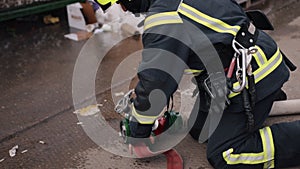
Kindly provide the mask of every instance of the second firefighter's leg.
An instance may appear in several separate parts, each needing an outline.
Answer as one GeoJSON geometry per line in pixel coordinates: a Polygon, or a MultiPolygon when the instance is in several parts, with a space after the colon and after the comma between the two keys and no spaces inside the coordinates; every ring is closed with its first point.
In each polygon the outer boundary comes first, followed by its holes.
{"type": "MultiPolygon", "coordinates": [[[[280,162],[281,159],[276,156],[278,155],[287,153],[280,150],[278,142],[284,141],[282,140],[284,139],[277,136],[287,132],[290,136],[294,129],[299,131],[295,124],[285,125],[275,125],[271,127],[264,127],[262,126],[269,113],[277,93],[274,93],[263,100],[257,103],[253,111],[255,123],[255,130],[251,133],[248,131],[246,126],[247,122],[246,117],[244,112],[224,112],[224,113],[219,125],[211,137],[208,142],[207,155],[209,161],[215,169],[240,168],[245,169],[250,168],[254,169],[265,168],[273,168],[277,165],[281,166],[281,164],[285,162],[280,162]],[[278,152],[275,152],[277,148],[278,152]]],[[[299,138],[295,139],[291,142],[298,142],[299,138]]],[[[295,151],[299,151],[299,149],[295,151]]]]}
{"type": "Polygon", "coordinates": [[[270,127],[272,131],[275,147],[275,167],[278,168],[282,168],[296,166],[300,166],[300,121],[293,121],[295,122],[291,122],[275,124],[270,127]]]}

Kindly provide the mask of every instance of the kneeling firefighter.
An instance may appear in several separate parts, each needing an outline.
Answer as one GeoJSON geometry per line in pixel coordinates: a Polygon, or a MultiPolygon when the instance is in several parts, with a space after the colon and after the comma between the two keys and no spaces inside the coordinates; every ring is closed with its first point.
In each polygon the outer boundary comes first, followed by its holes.
{"type": "MultiPolygon", "coordinates": [[[[214,98],[207,80],[210,76],[206,68],[214,62],[204,65],[192,48],[202,49],[206,47],[201,39],[196,40],[184,26],[187,21],[205,34],[216,51],[222,63],[222,73],[226,76],[229,90],[225,91],[227,99],[226,109],[222,110],[223,114],[218,126],[207,142],[207,159],[214,168],[280,168],[300,165],[300,121],[276,124],[271,126],[264,127],[263,124],[267,117],[275,100],[284,95],[281,89],[283,85],[289,78],[289,72],[288,67],[293,70],[293,66],[277,46],[273,39],[262,30],[273,28],[263,14],[256,12],[244,12],[237,2],[233,0],[146,0],[96,0],[104,10],[115,3],[119,3],[124,10],[128,10],[134,14],[148,12],[144,24],[144,32],[142,38],[144,49],[138,75],[139,81],[135,89],[136,96],[133,102],[132,115],[136,118],[130,122],[131,136],[137,138],[146,138],[150,136],[153,124],[168,101],[166,98],[163,102],[151,98],[151,94],[158,89],[165,95],[157,94],[162,97],[170,98],[177,89],[178,81],[170,72],[182,72],[176,77],[180,78],[185,68],[184,64],[188,66],[190,72],[194,74],[199,90],[200,106],[196,121],[189,133],[197,141],[210,108],[210,100],[214,98]],[[154,32],[165,32],[179,34],[182,40],[154,32]],[[182,62],[175,59],[165,62],[166,55],[173,55],[179,58],[182,62]],[[168,73],[160,69],[160,65],[165,65],[168,73]],[[152,65],[159,65],[158,68],[152,65]]],[[[210,59],[209,52],[204,58],[210,59]]]]}

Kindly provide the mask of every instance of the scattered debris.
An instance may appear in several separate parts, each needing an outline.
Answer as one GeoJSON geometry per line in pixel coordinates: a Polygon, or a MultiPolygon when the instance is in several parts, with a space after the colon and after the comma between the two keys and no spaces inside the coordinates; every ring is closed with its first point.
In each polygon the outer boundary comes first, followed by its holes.
{"type": "Polygon", "coordinates": [[[43,17],[43,22],[46,24],[54,24],[59,22],[61,20],[57,17],[53,17],[52,15],[47,15],[43,17]]]}
{"type": "Polygon", "coordinates": [[[40,140],[39,143],[42,144],[47,144],[45,142],[40,140]]]}
{"type": "Polygon", "coordinates": [[[28,150],[24,150],[20,153],[23,154],[25,153],[28,152],[28,150]]]}
{"type": "Polygon", "coordinates": [[[96,28],[99,28],[99,24],[97,23],[93,24],[90,24],[86,25],[86,31],[89,32],[94,32],[96,28]]]}
{"type": "Polygon", "coordinates": [[[98,105],[91,105],[89,106],[88,106],[84,108],[82,108],[78,110],[74,111],[74,114],[78,114],[82,116],[88,116],[93,115],[101,111],[99,110],[98,105]]]}
{"type": "Polygon", "coordinates": [[[16,146],[14,146],[11,150],[10,148],[9,153],[10,157],[14,157],[15,156],[17,151],[19,147],[17,144],[16,146]]]}
{"type": "Polygon", "coordinates": [[[124,92],[118,92],[120,93],[115,93],[116,98],[117,97],[125,95],[124,94],[124,92]]]}
{"type": "MultiPolygon", "coordinates": [[[[112,6],[108,11],[104,13],[97,4],[92,2],[93,3],[74,3],[67,6],[68,23],[70,28],[74,28],[80,30],[80,32],[70,32],[69,34],[63,35],[67,38],[72,40],[77,41],[85,40],[89,38],[94,34],[96,34],[104,32],[108,32],[121,33],[125,36],[129,37],[133,37],[134,39],[139,40],[140,38],[140,32],[136,26],[135,27],[136,23],[130,23],[133,21],[128,21],[128,19],[135,20],[135,18],[126,17],[122,12],[121,7],[116,6],[112,6]]],[[[43,18],[47,21],[48,18],[43,18]]],[[[130,15],[126,16],[134,17],[130,15]]],[[[48,17],[51,18],[51,16],[48,17]]]]}
{"type": "Polygon", "coordinates": [[[100,29],[98,28],[94,30],[94,34],[102,33],[103,31],[103,29],[101,27],[100,29]]]}
{"type": "Polygon", "coordinates": [[[4,161],[5,159],[6,158],[2,158],[1,160],[0,158],[0,163],[4,161]]]}
{"type": "Polygon", "coordinates": [[[64,35],[64,37],[72,40],[77,41],[85,40],[91,37],[93,34],[92,32],[83,31],[79,31],[75,33],[72,33],[64,35]]]}
{"type": "Polygon", "coordinates": [[[82,30],[85,30],[86,23],[82,12],[81,9],[83,8],[80,3],[74,3],[66,6],[67,9],[68,21],[70,27],[82,30]]]}
{"type": "Polygon", "coordinates": [[[64,37],[75,41],[78,41],[78,37],[77,36],[75,33],[72,33],[64,35],[64,37]]]}
{"type": "Polygon", "coordinates": [[[103,24],[102,28],[101,29],[105,32],[111,32],[112,30],[112,26],[108,24],[103,24]]]}

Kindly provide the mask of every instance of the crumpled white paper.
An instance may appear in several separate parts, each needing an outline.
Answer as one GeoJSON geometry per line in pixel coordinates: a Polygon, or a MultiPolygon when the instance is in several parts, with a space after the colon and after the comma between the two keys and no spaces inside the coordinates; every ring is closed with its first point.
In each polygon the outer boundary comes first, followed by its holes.
{"type": "Polygon", "coordinates": [[[9,153],[10,157],[14,157],[15,156],[17,151],[19,147],[17,144],[16,146],[14,146],[11,150],[10,148],[9,153]]]}

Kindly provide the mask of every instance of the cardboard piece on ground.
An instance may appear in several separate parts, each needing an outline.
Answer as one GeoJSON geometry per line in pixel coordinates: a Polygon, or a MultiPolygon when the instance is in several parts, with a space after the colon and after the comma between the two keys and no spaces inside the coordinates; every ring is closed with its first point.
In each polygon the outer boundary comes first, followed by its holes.
{"type": "Polygon", "coordinates": [[[84,17],[80,9],[83,7],[79,4],[81,3],[75,3],[73,4],[67,5],[67,10],[68,20],[69,26],[75,28],[79,29],[84,30],[85,28],[86,23],[85,22],[84,17]]]}

